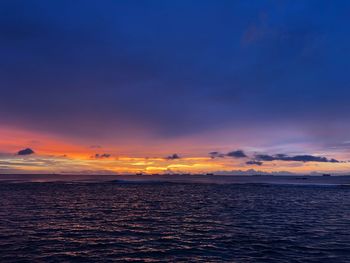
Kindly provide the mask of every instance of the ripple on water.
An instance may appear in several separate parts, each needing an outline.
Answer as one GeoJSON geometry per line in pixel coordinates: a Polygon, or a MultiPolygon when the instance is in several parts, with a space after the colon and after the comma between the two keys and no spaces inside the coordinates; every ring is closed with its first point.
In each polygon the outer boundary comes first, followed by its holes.
{"type": "Polygon", "coordinates": [[[185,184],[155,184],[79,183],[69,184],[57,183],[46,183],[0,184],[0,262],[32,261],[41,262],[60,262],[64,261],[87,262],[129,261],[154,262],[174,261],[179,262],[350,262],[350,189],[342,187],[323,188],[319,187],[244,185],[185,184]]]}

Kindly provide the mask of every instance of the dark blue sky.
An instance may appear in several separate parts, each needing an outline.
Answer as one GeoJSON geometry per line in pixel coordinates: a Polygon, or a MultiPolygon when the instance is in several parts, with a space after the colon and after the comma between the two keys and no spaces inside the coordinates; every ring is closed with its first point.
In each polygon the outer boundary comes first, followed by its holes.
{"type": "MultiPolygon", "coordinates": [[[[97,138],[124,138],[145,135],[166,140],[220,132],[232,141],[237,134],[245,131],[252,138],[266,136],[266,145],[273,141],[275,133],[279,131],[278,143],[307,142],[324,147],[341,145],[350,139],[349,87],[350,41],[349,1],[126,1],[27,1],[5,0],[0,2],[0,90],[0,123],[25,129],[36,130],[73,138],[93,138],[93,143],[98,142],[97,138]]],[[[222,139],[211,136],[209,140],[211,145],[222,139]]]]}

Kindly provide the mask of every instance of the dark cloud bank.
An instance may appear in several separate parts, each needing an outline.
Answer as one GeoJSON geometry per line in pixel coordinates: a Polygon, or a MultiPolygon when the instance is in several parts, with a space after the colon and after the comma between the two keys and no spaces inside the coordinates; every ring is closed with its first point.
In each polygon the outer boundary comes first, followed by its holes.
{"type": "Polygon", "coordinates": [[[274,160],[283,161],[289,161],[308,162],[323,162],[338,163],[341,162],[335,159],[329,159],[325,157],[309,155],[302,155],[290,156],[283,154],[270,155],[264,154],[257,154],[256,156],[255,154],[255,159],[259,161],[276,161],[274,160]]]}
{"type": "MultiPolygon", "coordinates": [[[[341,162],[337,160],[332,158],[328,158],[320,156],[308,155],[301,155],[289,156],[285,154],[267,155],[269,154],[255,154],[253,158],[245,163],[248,165],[256,165],[260,166],[263,165],[263,162],[280,161],[284,161],[307,162],[324,162],[335,163],[339,163],[341,162]]],[[[217,158],[223,158],[227,157],[238,158],[249,158],[249,157],[244,151],[240,150],[236,150],[225,154],[215,151],[209,153],[209,155],[212,159],[217,158]]]]}

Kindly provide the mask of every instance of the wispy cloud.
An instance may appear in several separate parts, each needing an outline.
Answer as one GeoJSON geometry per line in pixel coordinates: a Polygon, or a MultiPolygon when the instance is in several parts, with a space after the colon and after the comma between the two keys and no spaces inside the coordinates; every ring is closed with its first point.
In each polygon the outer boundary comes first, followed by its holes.
{"type": "Polygon", "coordinates": [[[210,152],[209,155],[212,159],[219,158],[224,158],[225,156],[226,155],[219,152],[215,151],[212,152],[210,152]]]}
{"type": "Polygon", "coordinates": [[[100,145],[92,145],[88,148],[95,149],[100,149],[103,147],[100,145]]]}

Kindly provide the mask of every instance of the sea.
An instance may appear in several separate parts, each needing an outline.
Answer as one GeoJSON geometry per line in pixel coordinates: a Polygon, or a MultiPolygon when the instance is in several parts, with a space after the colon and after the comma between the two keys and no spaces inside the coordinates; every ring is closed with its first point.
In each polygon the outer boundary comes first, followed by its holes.
{"type": "Polygon", "coordinates": [[[350,177],[278,176],[142,176],[119,176],[17,175],[0,175],[0,262],[266,262],[350,262],[350,177]]]}

